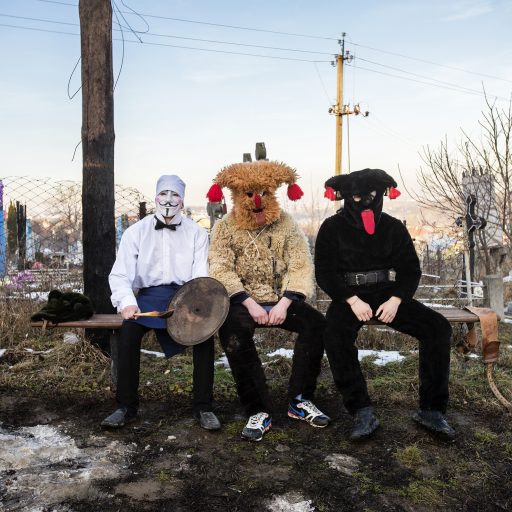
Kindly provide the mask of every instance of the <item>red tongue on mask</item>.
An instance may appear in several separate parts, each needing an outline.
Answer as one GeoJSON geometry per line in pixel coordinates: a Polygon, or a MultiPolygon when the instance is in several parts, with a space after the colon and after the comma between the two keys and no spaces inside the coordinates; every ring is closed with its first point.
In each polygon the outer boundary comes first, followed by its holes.
{"type": "Polygon", "coordinates": [[[368,234],[373,235],[375,232],[375,225],[374,214],[372,210],[371,209],[367,209],[361,212],[361,216],[365,230],[368,234]]]}

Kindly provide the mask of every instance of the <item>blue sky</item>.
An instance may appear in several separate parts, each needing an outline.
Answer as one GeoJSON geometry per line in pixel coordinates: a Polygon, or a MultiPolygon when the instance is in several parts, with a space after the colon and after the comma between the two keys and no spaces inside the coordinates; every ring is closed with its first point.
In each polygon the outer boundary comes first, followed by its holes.
{"type": "MultiPolygon", "coordinates": [[[[452,145],[461,137],[460,127],[479,138],[478,120],[484,107],[483,84],[490,95],[508,99],[512,90],[512,3],[504,0],[406,1],[256,1],[116,0],[114,4],[142,42],[121,42],[121,31],[114,30],[114,65],[117,82],[115,93],[115,182],[137,188],[152,197],[155,180],[163,173],[178,173],[187,183],[187,205],[202,205],[212,179],[222,166],[241,160],[243,152],[254,152],[255,142],[265,141],[269,158],[284,161],[298,170],[307,199],[321,199],[324,180],[334,174],[335,144],[335,119],[327,113],[336,96],[336,69],[329,63],[340,49],[337,40],[346,31],[346,48],[356,58],[345,68],[344,103],[360,103],[370,116],[349,116],[350,145],[344,140],[344,171],[348,170],[350,146],[350,170],[379,166],[397,178],[399,164],[408,186],[414,186],[422,146],[438,144],[445,136],[452,145]],[[302,50],[288,51],[242,46],[242,44],[302,50]],[[232,45],[179,38],[203,39],[236,43],[232,45]],[[205,48],[216,52],[177,48],[170,45],[205,48]],[[255,57],[220,52],[253,53],[268,57],[255,57]],[[229,25],[260,30],[244,30],[208,24],[229,25]],[[303,37],[280,34],[275,32],[318,36],[303,37]],[[465,93],[462,88],[473,90],[476,94],[465,93]]],[[[81,180],[81,147],[72,162],[73,151],[81,138],[81,92],[68,99],[80,87],[80,68],[71,74],[80,54],[80,39],[79,28],[78,1],[0,0],[0,98],[0,134],[3,162],[1,176],[26,176],[81,180]]],[[[125,40],[137,41],[135,35],[125,28],[125,40]]]]}

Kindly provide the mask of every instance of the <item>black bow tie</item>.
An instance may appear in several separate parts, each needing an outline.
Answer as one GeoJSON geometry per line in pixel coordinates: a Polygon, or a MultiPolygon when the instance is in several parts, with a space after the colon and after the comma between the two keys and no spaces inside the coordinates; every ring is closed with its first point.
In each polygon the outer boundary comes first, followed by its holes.
{"type": "Polygon", "coordinates": [[[166,224],[156,217],[155,216],[156,221],[155,230],[159,230],[165,228],[174,231],[178,228],[177,227],[181,225],[181,222],[177,224],[166,224]]]}

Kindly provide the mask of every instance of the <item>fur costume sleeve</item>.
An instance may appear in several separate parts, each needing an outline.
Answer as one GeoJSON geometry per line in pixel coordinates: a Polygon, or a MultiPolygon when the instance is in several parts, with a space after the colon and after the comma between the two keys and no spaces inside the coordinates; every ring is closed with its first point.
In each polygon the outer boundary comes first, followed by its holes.
{"type": "Polygon", "coordinates": [[[394,224],[395,232],[393,236],[393,254],[392,259],[393,263],[393,267],[396,272],[395,281],[392,291],[392,295],[399,297],[404,301],[411,300],[416,292],[421,276],[421,269],[418,257],[412,241],[411,237],[404,224],[399,221],[394,224]]]}
{"type": "Polygon", "coordinates": [[[322,290],[333,300],[342,301],[354,295],[354,291],[346,285],[341,273],[340,264],[341,260],[340,255],[340,249],[338,241],[338,228],[336,225],[336,216],[327,219],[323,222],[317,235],[315,247],[315,271],[317,283],[322,290]]]}
{"type": "Polygon", "coordinates": [[[287,232],[286,240],[286,244],[284,249],[285,259],[287,259],[287,269],[282,281],[281,296],[286,292],[290,292],[302,295],[308,298],[312,297],[314,290],[314,272],[310,248],[307,239],[305,235],[295,220],[287,214],[283,215],[285,221],[285,228],[287,232]]]}
{"type": "Polygon", "coordinates": [[[210,245],[208,257],[209,265],[209,275],[222,283],[225,287],[230,297],[239,293],[244,292],[244,287],[235,269],[235,255],[232,246],[232,240],[225,218],[216,222],[211,233],[210,245]]]}

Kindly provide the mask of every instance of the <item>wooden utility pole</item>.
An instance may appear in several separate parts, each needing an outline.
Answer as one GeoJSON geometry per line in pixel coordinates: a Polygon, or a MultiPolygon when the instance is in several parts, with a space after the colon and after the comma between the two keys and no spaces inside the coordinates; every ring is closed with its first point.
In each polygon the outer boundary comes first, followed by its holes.
{"type": "MultiPolygon", "coordinates": [[[[106,313],[113,312],[108,281],[108,276],[115,260],[116,238],[115,228],[114,159],[114,121],[112,42],[112,9],[110,0],[79,0],[79,9],[81,33],[82,113],[83,182],[82,187],[84,282],[84,292],[92,301],[97,312],[106,313]]],[[[90,331],[86,335],[103,349],[108,349],[108,331],[90,331]]]]}
{"type": "Polygon", "coordinates": [[[329,113],[334,114],[336,121],[336,147],[335,170],[335,175],[340,175],[342,172],[342,142],[343,120],[343,116],[354,114],[354,115],[358,115],[362,113],[364,117],[368,117],[369,111],[361,112],[359,104],[354,105],[354,107],[351,111],[350,105],[343,105],[343,72],[344,62],[346,61],[350,62],[354,57],[347,52],[345,52],[344,43],[345,33],[342,33],[342,38],[339,42],[341,46],[341,54],[336,55],[337,81],[337,91],[336,104],[329,109],[329,113]]]}

